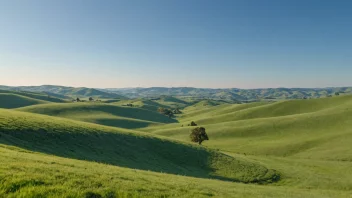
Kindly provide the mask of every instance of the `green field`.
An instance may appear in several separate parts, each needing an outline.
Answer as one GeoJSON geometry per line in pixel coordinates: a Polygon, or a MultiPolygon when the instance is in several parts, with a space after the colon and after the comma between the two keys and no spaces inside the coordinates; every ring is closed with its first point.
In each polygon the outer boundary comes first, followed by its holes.
{"type": "MultiPolygon", "coordinates": [[[[20,91],[16,91],[0,90],[0,94],[7,94],[19,96],[27,97],[31,99],[41,100],[43,101],[61,103],[66,102],[65,98],[66,99],[69,99],[69,97],[64,96],[51,93],[40,93],[30,92],[20,91]]],[[[7,104],[9,101],[5,102],[2,104],[7,104]]]]}
{"type": "Polygon", "coordinates": [[[241,104],[232,104],[223,101],[203,100],[190,100],[174,97],[163,97],[152,99],[116,100],[98,102],[62,103],[36,98],[34,93],[28,92],[26,96],[13,92],[2,92],[0,96],[0,197],[352,197],[352,95],[348,95],[308,100],[287,100],[275,102],[261,102],[241,104]],[[205,128],[210,140],[200,145],[190,142],[189,137],[190,131],[195,127],[187,126],[192,121],[205,128]],[[182,113],[170,118],[157,112],[158,107],[171,108],[181,108],[182,113]],[[134,104],[127,108],[126,104],[134,104]]]}
{"type": "Polygon", "coordinates": [[[164,116],[155,111],[151,111],[147,109],[141,108],[137,108],[125,107],[112,104],[108,104],[96,102],[84,102],[80,103],[64,103],[60,104],[56,103],[40,105],[36,105],[24,107],[17,110],[60,117],[89,122],[95,123],[103,125],[112,126],[123,128],[138,128],[165,123],[170,123],[177,122],[177,120],[164,116]]]}
{"type": "Polygon", "coordinates": [[[9,109],[27,106],[29,105],[42,104],[47,103],[47,101],[41,100],[36,99],[28,97],[10,93],[0,93],[0,108],[5,108],[9,109]]]}

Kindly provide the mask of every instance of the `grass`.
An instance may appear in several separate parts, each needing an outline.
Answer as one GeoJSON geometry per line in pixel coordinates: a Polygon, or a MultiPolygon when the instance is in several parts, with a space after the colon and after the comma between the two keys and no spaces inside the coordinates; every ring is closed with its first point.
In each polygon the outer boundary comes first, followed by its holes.
{"type": "Polygon", "coordinates": [[[226,152],[227,154],[237,158],[245,157],[245,159],[252,159],[253,162],[260,163],[268,167],[270,167],[280,171],[281,175],[281,180],[270,185],[277,186],[288,186],[293,188],[304,189],[336,190],[343,191],[352,191],[352,168],[350,162],[336,161],[332,161],[309,159],[285,158],[281,157],[267,156],[262,156],[235,154],[226,152]]]}
{"type": "Polygon", "coordinates": [[[209,114],[204,115],[200,114],[196,114],[195,116],[191,117],[191,119],[195,119],[201,124],[208,124],[224,122],[260,118],[276,117],[290,115],[294,115],[313,112],[338,106],[338,105],[342,105],[351,101],[352,96],[350,95],[338,97],[318,99],[312,100],[291,100],[279,102],[271,103],[253,103],[241,105],[233,105],[232,107],[228,107],[224,110],[216,110],[209,114]]]}
{"type": "Polygon", "coordinates": [[[64,158],[42,154],[8,146],[0,145],[0,196],[11,197],[249,197],[319,197],[349,197],[349,191],[305,189],[300,189],[272,186],[264,186],[249,184],[245,184],[215,180],[198,178],[130,169],[98,163],[64,158]]]}
{"type": "Polygon", "coordinates": [[[263,105],[268,104],[267,102],[256,102],[258,103],[238,104],[232,104],[234,105],[228,104],[223,104],[218,106],[212,105],[205,105],[207,106],[197,104],[190,106],[184,109],[185,114],[179,119],[183,121],[188,121],[194,119],[198,119],[196,118],[200,115],[203,117],[212,117],[234,112],[241,110],[243,110],[263,105]]]}
{"type": "Polygon", "coordinates": [[[19,95],[10,93],[0,93],[0,108],[8,108],[6,109],[17,108],[31,105],[40,104],[44,104],[49,102],[41,100],[40,100],[19,95]]]}
{"type": "Polygon", "coordinates": [[[18,91],[0,90],[0,93],[5,94],[16,94],[14,95],[22,96],[26,97],[43,101],[52,102],[61,103],[66,102],[64,99],[58,98],[61,97],[68,99],[65,97],[60,95],[49,93],[38,93],[34,92],[18,91]]]}
{"type": "MultiPolygon", "coordinates": [[[[341,160],[352,160],[350,152],[347,145],[351,144],[352,111],[352,96],[342,96],[333,98],[280,102],[242,109],[229,113],[232,115],[238,115],[231,118],[235,121],[215,121],[220,117],[210,113],[218,112],[222,116],[222,107],[216,108],[209,112],[202,112],[192,117],[187,117],[187,119],[179,118],[181,124],[187,124],[190,119],[205,127],[211,140],[204,143],[204,144],[213,148],[234,152],[262,155],[291,156],[306,158],[341,160]],[[292,107],[287,109],[287,113],[280,110],[288,106],[292,107]],[[299,109],[305,105],[310,106],[310,109],[299,109]],[[295,104],[299,108],[294,108],[291,103],[295,104]],[[209,122],[203,122],[208,119],[213,119],[209,122]],[[326,105],[319,105],[324,101],[326,105]],[[273,105],[278,111],[273,110],[273,105]],[[301,113],[293,114],[294,111],[301,113]],[[314,102],[318,103],[314,106],[314,102]]],[[[179,123],[176,127],[176,124],[169,125],[150,127],[143,130],[156,134],[170,137],[186,141],[188,141],[188,136],[192,127],[180,127],[179,123]]],[[[234,105],[233,107],[225,105],[225,109],[235,108],[242,105],[234,105]]],[[[224,113],[229,117],[228,113],[224,113]]]]}
{"type": "Polygon", "coordinates": [[[113,104],[115,105],[122,106],[126,106],[126,104],[131,104],[135,107],[136,107],[152,111],[158,111],[156,110],[160,107],[166,108],[170,108],[170,107],[163,104],[161,104],[155,101],[147,99],[132,99],[130,100],[122,100],[118,102],[114,102],[113,104]]]}
{"type": "Polygon", "coordinates": [[[123,105],[130,103],[137,107],[153,111],[158,111],[156,110],[160,107],[172,109],[179,108],[183,108],[188,106],[194,103],[194,101],[192,100],[183,99],[175,97],[167,96],[163,96],[161,97],[150,99],[138,99],[124,100],[114,103],[115,104],[120,106],[123,105]]]}
{"type": "Polygon", "coordinates": [[[229,104],[224,102],[202,101],[194,103],[166,97],[155,100],[143,99],[105,103],[82,103],[62,104],[54,103],[34,105],[13,110],[0,109],[0,196],[13,197],[174,197],[352,197],[352,150],[352,95],[346,95],[337,97],[308,100],[294,100],[274,102],[260,102],[244,104],[229,104]],[[192,120],[207,130],[210,140],[204,142],[204,147],[189,143],[189,134],[192,127],[186,126],[192,120]],[[155,112],[156,107],[163,105],[169,108],[177,105],[184,104],[183,113],[174,119],[170,119],[155,112]],[[137,107],[122,107],[125,102],[133,102],[137,107]],[[103,123],[104,119],[114,119],[109,123],[103,123]]]}
{"type": "Polygon", "coordinates": [[[243,160],[238,160],[234,158],[212,150],[205,149],[201,147],[168,140],[133,131],[75,121],[66,119],[7,110],[0,110],[0,122],[1,136],[0,143],[15,146],[34,151],[65,157],[83,160],[95,161],[124,167],[183,175],[206,178],[214,178],[233,181],[244,182],[271,182],[278,179],[278,173],[263,166],[243,160]]]}
{"type": "Polygon", "coordinates": [[[148,110],[141,108],[124,107],[112,104],[108,104],[95,102],[86,102],[82,103],[51,104],[31,106],[25,107],[17,110],[23,111],[54,116],[68,118],[76,120],[94,123],[104,125],[130,129],[146,127],[150,125],[155,125],[163,123],[172,123],[177,121],[161,114],[157,112],[148,110]]]}

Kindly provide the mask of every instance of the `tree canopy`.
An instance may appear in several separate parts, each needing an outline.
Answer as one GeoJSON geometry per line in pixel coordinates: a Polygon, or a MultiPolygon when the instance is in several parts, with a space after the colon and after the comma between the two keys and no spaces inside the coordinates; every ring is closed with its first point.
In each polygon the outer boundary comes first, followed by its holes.
{"type": "Polygon", "coordinates": [[[193,129],[190,135],[190,138],[192,142],[196,142],[199,143],[200,146],[202,142],[206,140],[209,140],[208,136],[205,131],[205,128],[203,127],[198,127],[193,129]]]}
{"type": "Polygon", "coordinates": [[[174,114],[172,110],[166,108],[160,107],[158,108],[158,112],[167,116],[172,117],[174,114]]]}

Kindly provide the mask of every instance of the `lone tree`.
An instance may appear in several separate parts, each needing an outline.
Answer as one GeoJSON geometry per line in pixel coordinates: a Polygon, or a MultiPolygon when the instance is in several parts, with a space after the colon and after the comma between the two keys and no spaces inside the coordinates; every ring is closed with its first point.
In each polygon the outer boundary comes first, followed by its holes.
{"type": "Polygon", "coordinates": [[[76,100],[78,102],[82,101],[77,97],[76,100]]]}
{"type": "Polygon", "coordinates": [[[92,101],[95,100],[91,97],[89,97],[89,101],[92,101]]]}
{"type": "Polygon", "coordinates": [[[204,140],[209,140],[209,139],[205,131],[205,128],[203,127],[198,127],[194,129],[193,129],[190,135],[190,138],[192,142],[198,142],[200,146],[201,144],[204,140]]]}
{"type": "Polygon", "coordinates": [[[339,92],[335,92],[335,95],[338,96],[340,95],[339,92]]]}

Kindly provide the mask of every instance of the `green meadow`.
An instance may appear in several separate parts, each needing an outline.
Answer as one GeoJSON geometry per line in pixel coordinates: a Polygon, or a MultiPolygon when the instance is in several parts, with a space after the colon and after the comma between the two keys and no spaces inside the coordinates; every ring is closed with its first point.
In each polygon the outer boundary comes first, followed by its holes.
{"type": "MultiPolygon", "coordinates": [[[[106,95],[99,101],[74,102],[70,99],[42,93],[7,91],[0,91],[0,197],[86,197],[90,198],[109,197],[317,197],[352,197],[352,95],[344,95],[314,99],[303,99],[272,101],[261,101],[249,103],[235,104],[227,101],[166,96],[157,98],[141,99],[110,98],[106,95]],[[192,121],[206,129],[209,139],[200,145],[191,142],[189,136],[194,126],[188,126],[192,121]],[[178,108],[182,112],[170,117],[158,112],[159,107],[173,109],[178,108]]],[[[88,93],[77,89],[74,93],[85,97],[88,93]]],[[[62,89],[54,93],[63,93],[62,89]]],[[[102,92],[94,92],[96,96],[102,92]]]]}

